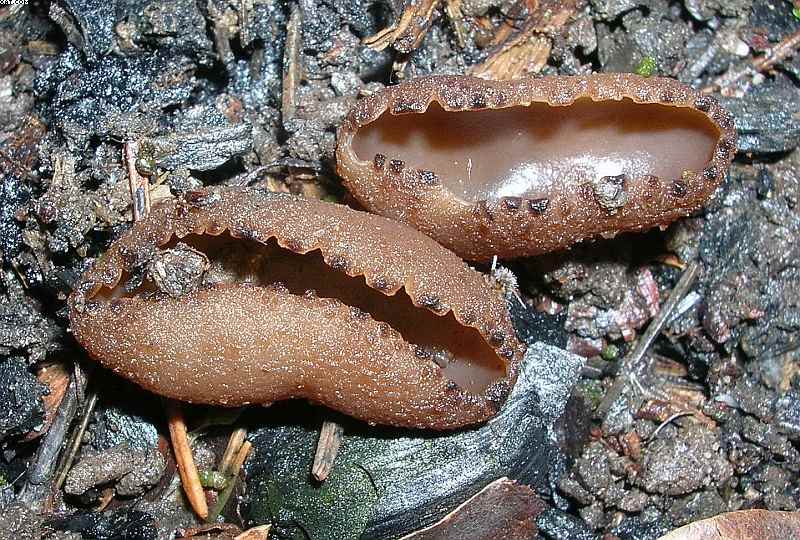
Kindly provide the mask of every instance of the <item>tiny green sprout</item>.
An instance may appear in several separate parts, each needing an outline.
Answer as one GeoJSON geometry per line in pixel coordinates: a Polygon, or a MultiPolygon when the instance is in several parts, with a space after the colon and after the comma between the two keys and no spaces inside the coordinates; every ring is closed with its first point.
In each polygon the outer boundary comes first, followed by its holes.
{"type": "Polygon", "coordinates": [[[792,9],[792,13],[797,20],[800,20],[800,5],[797,5],[792,9]]]}
{"type": "Polygon", "coordinates": [[[657,66],[656,61],[653,57],[649,56],[644,56],[636,67],[635,72],[637,74],[644,77],[649,77],[653,75],[656,70],[657,66]]]}
{"type": "Polygon", "coordinates": [[[212,489],[218,491],[224,490],[228,483],[228,477],[218,471],[208,470],[200,470],[198,474],[201,484],[205,488],[212,489]]]}
{"type": "Polygon", "coordinates": [[[612,361],[618,358],[619,353],[619,349],[616,345],[612,344],[608,344],[601,352],[601,356],[604,360],[608,361],[612,361]]]}

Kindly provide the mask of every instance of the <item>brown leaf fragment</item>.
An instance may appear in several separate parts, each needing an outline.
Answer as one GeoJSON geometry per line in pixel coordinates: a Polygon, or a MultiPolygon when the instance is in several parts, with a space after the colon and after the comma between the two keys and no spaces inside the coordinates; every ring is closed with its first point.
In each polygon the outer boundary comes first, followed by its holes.
{"type": "Polygon", "coordinates": [[[271,524],[267,524],[254,527],[243,532],[233,540],[266,540],[269,536],[269,532],[271,528],[271,524]]]}
{"type": "Polygon", "coordinates": [[[242,533],[241,529],[237,525],[226,523],[213,523],[184,529],[179,529],[177,540],[203,539],[226,540],[233,540],[241,537],[242,533]]]}
{"type": "Polygon", "coordinates": [[[44,424],[41,429],[32,431],[24,438],[27,442],[43,435],[48,431],[54,420],[59,407],[69,385],[70,379],[70,375],[66,365],[60,362],[54,362],[42,366],[37,374],[38,380],[49,387],[49,393],[42,397],[45,411],[45,419],[44,424]]]}
{"type": "Polygon", "coordinates": [[[432,21],[435,10],[440,0],[416,0],[409,3],[405,8],[399,19],[392,25],[365,39],[364,44],[379,52],[392,45],[398,52],[405,53],[413,51],[420,45],[432,21]]]}
{"type": "MultiPolygon", "coordinates": [[[[485,61],[472,67],[470,74],[478,77],[495,80],[509,80],[521,78],[539,73],[546,65],[552,46],[552,36],[560,31],[572,18],[583,4],[582,0],[543,0],[530,2],[529,14],[517,31],[511,22],[504,23],[496,33],[491,52],[485,61]]],[[[522,12],[523,1],[514,6],[519,13],[513,10],[510,16],[515,17],[522,12]]]]}
{"type": "Polygon", "coordinates": [[[800,538],[800,513],[794,512],[757,510],[746,510],[720,514],[714,517],[694,522],[679,528],[663,536],[658,540],[786,540],[790,538],[800,538]]]}
{"type": "Polygon", "coordinates": [[[405,536],[401,540],[428,540],[457,538],[467,540],[498,539],[511,540],[535,538],[537,532],[535,520],[544,509],[544,505],[529,486],[519,484],[505,476],[491,483],[451,512],[435,524],[405,536]]]}

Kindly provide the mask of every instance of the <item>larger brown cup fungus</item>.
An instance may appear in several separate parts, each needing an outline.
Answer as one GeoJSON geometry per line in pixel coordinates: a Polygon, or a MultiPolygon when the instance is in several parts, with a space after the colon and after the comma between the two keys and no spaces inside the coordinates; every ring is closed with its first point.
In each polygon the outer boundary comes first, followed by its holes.
{"type": "Polygon", "coordinates": [[[338,136],[337,161],[339,173],[357,200],[370,211],[413,225],[468,260],[529,256],[564,248],[583,239],[664,225],[698,209],[721,183],[736,151],[736,136],[731,116],[712,98],[671,79],[623,74],[597,74],[588,76],[492,81],[469,77],[441,76],[417,78],[360,100],[342,124],[338,136]]]}
{"type": "Polygon", "coordinates": [[[232,406],[269,403],[288,398],[305,398],[372,423],[421,428],[448,429],[481,422],[496,413],[513,385],[525,349],[515,335],[503,296],[476,271],[425,235],[396,222],[338,205],[252,189],[222,188],[188,194],[186,198],[161,204],[112,244],[82,279],[69,301],[71,326],[78,341],[105,366],[156,393],[183,401],[232,406]],[[159,277],[193,270],[197,271],[195,287],[181,289],[161,283],[159,277]],[[169,269],[181,252],[201,264],[169,269]]]}

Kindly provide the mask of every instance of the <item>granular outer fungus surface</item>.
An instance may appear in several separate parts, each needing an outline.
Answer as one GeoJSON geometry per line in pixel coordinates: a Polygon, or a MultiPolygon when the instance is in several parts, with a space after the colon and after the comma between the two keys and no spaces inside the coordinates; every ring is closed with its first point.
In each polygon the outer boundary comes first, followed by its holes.
{"type": "Polygon", "coordinates": [[[71,325],[77,340],[103,365],[156,393],[184,401],[233,406],[303,397],[372,423],[423,428],[447,429],[480,422],[496,413],[514,383],[524,349],[514,332],[503,296],[476,271],[428,237],[404,225],[338,205],[252,189],[223,188],[189,193],[185,198],[161,204],[112,245],[84,277],[69,301],[71,325]],[[168,267],[176,252],[189,253],[192,263],[178,273],[168,267]],[[184,275],[187,287],[164,286],[168,275],[184,275]]]}
{"type": "Polygon", "coordinates": [[[697,210],[720,184],[735,153],[736,139],[732,118],[714,100],[674,80],[623,74],[598,74],[581,77],[549,77],[506,82],[448,76],[415,79],[359,101],[340,128],[337,152],[338,169],[348,188],[368,210],[411,224],[469,260],[528,256],[564,248],[582,239],[663,225],[697,210]]]}

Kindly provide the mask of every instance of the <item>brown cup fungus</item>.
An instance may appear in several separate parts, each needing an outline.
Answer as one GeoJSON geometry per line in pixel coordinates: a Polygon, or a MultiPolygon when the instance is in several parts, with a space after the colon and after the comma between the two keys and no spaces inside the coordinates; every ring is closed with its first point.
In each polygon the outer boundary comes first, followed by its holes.
{"type": "Polygon", "coordinates": [[[338,132],[337,169],[355,198],[368,210],[410,224],[467,259],[481,261],[528,256],[565,248],[583,239],[665,225],[700,208],[722,181],[736,151],[736,136],[731,116],[713,99],[669,78],[646,78],[630,74],[597,74],[588,76],[492,81],[469,77],[439,76],[414,79],[358,101],[338,132]]]}
{"type": "Polygon", "coordinates": [[[189,402],[234,406],[269,403],[289,398],[305,398],[372,423],[421,428],[448,429],[481,422],[496,413],[514,382],[525,347],[517,339],[502,294],[459,258],[419,232],[396,222],[338,205],[252,189],[222,188],[198,192],[155,207],[147,218],[133,225],[87,272],[69,300],[72,331],[91,356],[105,366],[157,394],[189,402]]]}

